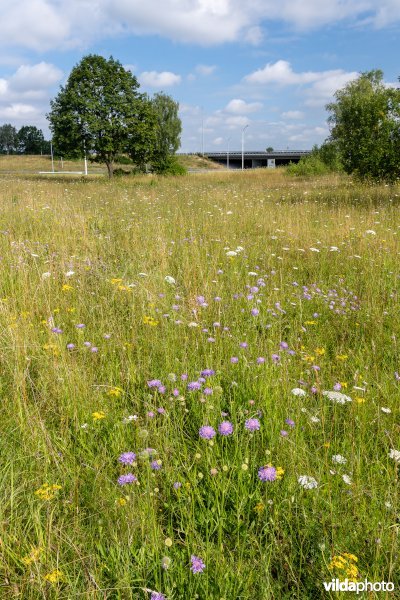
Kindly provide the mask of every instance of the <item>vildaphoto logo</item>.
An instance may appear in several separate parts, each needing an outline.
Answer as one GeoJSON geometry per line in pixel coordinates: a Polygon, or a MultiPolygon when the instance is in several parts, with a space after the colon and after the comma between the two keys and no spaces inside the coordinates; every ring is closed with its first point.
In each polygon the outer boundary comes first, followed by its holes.
{"type": "Polygon", "coordinates": [[[329,582],[323,582],[324,587],[326,591],[338,592],[343,591],[356,592],[356,594],[366,591],[373,591],[377,592],[384,591],[394,591],[395,587],[393,582],[370,582],[366,579],[363,581],[350,581],[346,578],[343,582],[338,579],[333,579],[329,582]]]}

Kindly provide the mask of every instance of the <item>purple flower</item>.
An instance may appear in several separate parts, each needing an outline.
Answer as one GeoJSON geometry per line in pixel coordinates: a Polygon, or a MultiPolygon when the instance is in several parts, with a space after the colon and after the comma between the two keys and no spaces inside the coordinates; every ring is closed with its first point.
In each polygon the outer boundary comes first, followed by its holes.
{"type": "Polygon", "coordinates": [[[343,388],[342,387],[341,383],[338,382],[334,384],[333,388],[335,391],[339,391],[343,388]]]}
{"type": "Polygon", "coordinates": [[[66,348],[70,350],[71,350],[75,348],[75,344],[71,343],[67,344],[66,348]]]}
{"type": "Polygon", "coordinates": [[[250,431],[260,430],[260,423],[258,419],[256,418],[252,418],[245,421],[245,428],[250,431]]]}
{"type": "Polygon", "coordinates": [[[131,464],[136,460],[137,456],[134,452],[124,452],[119,456],[118,461],[124,464],[131,464]]]}
{"type": "Polygon", "coordinates": [[[295,423],[292,419],[288,418],[285,421],[285,423],[291,427],[294,427],[295,425],[295,423]]]}
{"type": "Polygon", "coordinates": [[[191,570],[194,574],[203,572],[205,565],[201,558],[198,557],[194,555],[191,555],[191,563],[192,563],[190,568],[191,570]]]}
{"type": "Polygon", "coordinates": [[[285,430],[281,430],[280,433],[281,436],[284,437],[288,436],[288,432],[285,430]]]}
{"type": "Polygon", "coordinates": [[[164,408],[163,407],[159,407],[158,409],[157,407],[157,412],[160,414],[165,414],[166,412],[164,408]]]}
{"type": "Polygon", "coordinates": [[[172,393],[173,393],[174,396],[179,396],[179,389],[175,388],[172,393]]]}
{"type": "Polygon", "coordinates": [[[280,356],[277,354],[272,354],[272,360],[276,365],[280,360],[280,356]]]}
{"type": "Polygon", "coordinates": [[[203,369],[202,373],[201,371],[201,376],[204,377],[211,377],[211,375],[215,375],[215,371],[212,369],[203,369]]]}
{"type": "Polygon", "coordinates": [[[87,341],[85,341],[83,345],[86,347],[89,347],[87,348],[91,347],[91,342],[87,341]]]}
{"type": "Polygon", "coordinates": [[[63,330],[57,327],[54,327],[50,330],[54,333],[58,334],[62,334],[63,332],[63,330]]]}
{"type": "Polygon", "coordinates": [[[118,479],[118,484],[122,486],[128,484],[133,483],[137,481],[137,477],[131,473],[129,473],[125,475],[121,475],[118,479]]]}
{"type": "Polygon", "coordinates": [[[162,385],[158,387],[158,391],[160,394],[164,394],[166,390],[166,386],[162,385]]]}
{"type": "Polygon", "coordinates": [[[187,384],[187,389],[190,391],[200,390],[201,388],[201,383],[198,381],[192,381],[187,384]]]}
{"type": "Polygon", "coordinates": [[[216,434],[216,433],[213,427],[208,425],[204,425],[206,426],[202,426],[199,430],[199,434],[201,438],[206,439],[212,439],[216,434]]]}
{"type": "Polygon", "coordinates": [[[246,342],[241,342],[239,345],[240,347],[245,349],[246,348],[248,347],[248,343],[246,342]]]}
{"type": "Polygon", "coordinates": [[[265,466],[258,469],[258,476],[260,480],[264,482],[267,481],[275,481],[277,476],[276,470],[275,467],[269,466],[265,466]]]}
{"type": "Polygon", "coordinates": [[[188,375],[185,373],[184,372],[181,376],[181,380],[184,381],[188,379],[188,375]]]}
{"type": "Polygon", "coordinates": [[[206,387],[205,389],[204,387],[203,394],[206,395],[212,395],[213,393],[213,389],[208,387],[206,387]]]}
{"type": "Polygon", "coordinates": [[[154,470],[161,470],[162,467],[161,462],[162,461],[154,460],[150,463],[151,468],[154,470]]]}
{"type": "Polygon", "coordinates": [[[264,364],[265,362],[265,358],[263,357],[258,357],[256,361],[258,365],[259,364],[264,364]]]}
{"type": "Polygon", "coordinates": [[[162,384],[162,382],[161,381],[157,379],[152,379],[154,380],[147,381],[147,383],[148,387],[153,388],[153,387],[157,387],[157,388],[161,386],[162,384]]]}
{"type": "Polygon", "coordinates": [[[237,364],[239,360],[238,357],[231,357],[230,362],[233,364],[237,364]]]}
{"type": "Polygon", "coordinates": [[[93,346],[92,348],[91,346],[91,352],[93,353],[97,353],[98,351],[98,347],[93,346]]]}
{"type": "Polygon", "coordinates": [[[251,311],[252,316],[258,316],[260,311],[256,308],[253,308],[251,311]]]}
{"type": "Polygon", "coordinates": [[[182,486],[182,483],[180,482],[174,482],[173,487],[173,488],[177,490],[178,489],[182,486]]]}
{"type": "Polygon", "coordinates": [[[148,411],[147,413],[147,417],[152,418],[156,415],[155,414],[153,411],[148,411]]]}
{"type": "Polygon", "coordinates": [[[166,597],[161,593],[152,591],[150,600],[166,600],[166,597]]]}
{"type": "Polygon", "coordinates": [[[77,323],[76,328],[81,329],[83,329],[85,326],[85,324],[81,323],[79,324],[78,325],[77,323]]]}
{"type": "Polygon", "coordinates": [[[280,348],[284,350],[287,350],[289,346],[288,345],[286,342],[282,341],[281,343],[280,341],[280,348]]]}
{"type": "Polygon", "coordinates": [[[221,422],[218,428],[219,433],[224,436],[227,436],[232,434],[233,432],[233,426],[231,422],[227,421],[222,421],[224,422],[221,422]]]}

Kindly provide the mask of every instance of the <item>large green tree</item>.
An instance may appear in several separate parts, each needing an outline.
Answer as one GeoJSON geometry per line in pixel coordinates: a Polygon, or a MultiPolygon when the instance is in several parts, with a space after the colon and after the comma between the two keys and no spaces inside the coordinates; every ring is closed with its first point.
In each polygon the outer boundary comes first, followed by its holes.
{"type": "Polygon", "coordinates": [[[173,98],[163,93],[156,93],[152,99],[152,104],[156,117],[157,126],[156,129],[156,141],[153,156],[152,164],[155,171],[160,173],[168,171],[171,164],[171,159],[180,146],[180,137],[182,129],[181,121],[178,115],[179,109],[179,103],[173,100],[173,98]]]}
{"type": "Polygon", "coordinates": [[[113,176],[114,160],[118,155],[127,151],[127,146],[134,143],[136,127],[139,131],[138,136],[142,141],[146,136],[146,125],[142,120],[143,103],[147,102],[146,97],[138,92],[139,85],[137,80],[130,71],[125,70],[121,63],[111,57],[108,60],[98,55],[87,55],[72,70],[65,87],[62,87],[57,97],[51,101],[51,111],[48,116],[55,146],[57,150],[65,155],[82,155],[86,152],[91,160],[106,164],[109,176],[113,176]]]}
{"type": "Polygon", "coordinates": [[[20,128],[17,135],[18,143],[18,152],[24,154],[40,154],[45,152],[45,142],[43,132],[34,126],[27,125],[20,128]]]}
{"type": "Polygon", "coordinates": [[[340,158],[346,173],[355,173],[361,177],[379,180],[396,180],[400,175],[400,90],[384,85],[382,70],[374,70],[362,74],[355,80],[350,82],[342,89],[338,90],[335,94],[335,101],[327,105],[327,110],[331,113],[328,120],[331,127],[330,141],[334,142],[340,154],[340,158]]]}
{"type": "Polygon", "coordinates": [[[0,153],[10,154],[16,151],[18,141],[16,128],[10,124],[5,124],[0,127],[0,153]]]}

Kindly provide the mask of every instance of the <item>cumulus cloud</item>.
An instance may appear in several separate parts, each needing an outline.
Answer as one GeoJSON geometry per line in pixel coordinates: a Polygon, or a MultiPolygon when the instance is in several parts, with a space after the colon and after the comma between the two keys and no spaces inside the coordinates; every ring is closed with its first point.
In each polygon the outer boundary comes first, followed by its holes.
{"type": "Polygon", "coordinates": [[[216,65],[203,65],[201,64],[196,66],[195,71],[199,74],[203,76],[206,76],[210,75],[215,72],[216,68],[217,68],[216,65]]]}
{"type": "Polygon", "coordinates": [[[169,71],[158,72],[156,71],[144,71],[139,76],[139,82],[145,86],[157,88],[161,88],[168,87],[179,84],[181,81],[181,76],[169,71]]]}
{"type": "MultiPolygon", "coordinates": [[[[285,60],[279,60],[274,63],[269,63],[262,68],[255,71],[244,78],[245,82],[257,85],[261,85],[274,84],[281,87],[293,85],[308,86],[305,93],[307,97],[305,104],[309,106],[322,106],[331,99],[335,91],[341,88],[359,75],[357,72],[347,72],[341,69],[322,71],[315,71],[295,72],[289,62],[285,60]]],[[[286,113],[286,118],[297,118],[297,116],[288,116],[290,113],[286,113]]]]}
{"type": "Polygon", "coordinates": [[[63,75],[62,71],[53,65],[45,62],[41,62],[33,66],[27,65],[22,65],[17,70],[10,78],[8,82],[10,89],[19,92],[25,92],[31,90],[42,90],[51,87],[60,81],[63,75]]]}
{"type": "Polygon", "coordinates": [[[289,111],[284,112],[280,115],[285,119],[294,119],[292,120],[302,119],[304,118],[304,114],[302,111],[296,110],[291,110],[289,111]]]}
{"type": "Polygon", "coordinates": [[[179,42],[206,46],[237,41],[258,45],[264,36],[263,28],[271,23],[278,22],[288,24],[293,30],[307,30],[346,21],[363,23],[367,26],[384,27],[400,21],[400,5],[398,0],[342,0],[282,0],[278,3],[274,0],[177,0],[148,0],[144,2],[137,0],[21,0],[13,3],[7,0],[0,0],[0,46],[22,46],[39,51],[72,46],[85,47],[96,39],[128,33],[139,35],[158,35],[179,42]]]}
{"type": "Polygon", "coordinates": [[[248,103],[241,99],[232,99],[225,108],[224,110],[229,113],[238,114],[246,114],[255,112],[259,111],[262,107],[262,103],[258,102],[248,103]]]}

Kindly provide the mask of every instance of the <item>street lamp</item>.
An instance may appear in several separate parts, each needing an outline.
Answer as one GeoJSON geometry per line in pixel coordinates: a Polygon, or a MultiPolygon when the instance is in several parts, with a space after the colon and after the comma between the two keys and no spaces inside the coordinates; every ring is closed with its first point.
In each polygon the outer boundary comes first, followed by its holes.
{"type": "Polygon", "coordinates": [[[229,136],[227,139],[227,170],[229,170],[229,143],[231,138],[229,136]]]}
{"type": "Polygon", "coordinates": [[[249,125],[247,125],[243,127],[242,132],[242,170],[244,170],[244,133],[246,129],[247,129],[249,125]]]}

